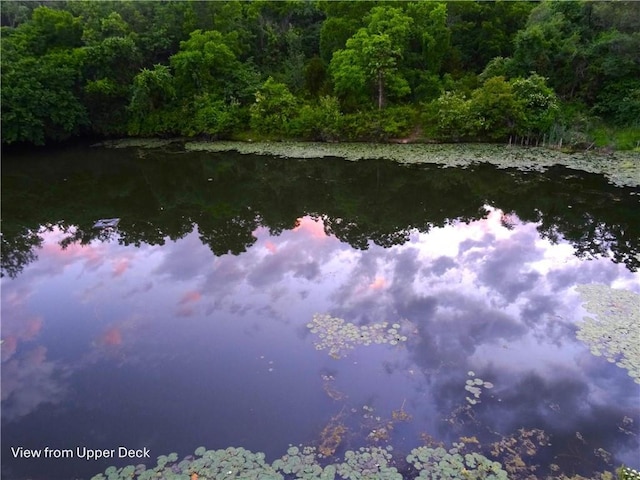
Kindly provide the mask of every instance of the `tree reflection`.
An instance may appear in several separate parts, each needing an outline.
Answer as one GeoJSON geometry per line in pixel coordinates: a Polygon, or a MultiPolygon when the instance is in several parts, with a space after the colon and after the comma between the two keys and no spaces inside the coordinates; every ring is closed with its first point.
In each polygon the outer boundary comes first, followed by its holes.
{"type": "Polygon", "coordinates": [[[371,242],[384,247],[405,243],[413,229],[423,232],[458,221],[473,221],[487,216],[483,206],[489,204],[526,221],[539,223],[539,234],[555,242],[562,237],[572,243],[579,257],[605,256],[635,272],[640,265],[640,225],[633,189],[615,187],[599,175],[576,172],[563,167],[554,167],[546,173],[500,170],[485,164],[466,169],[441,168],[433,165],[403,166],[384,160],[352,162],[336,159],[299,160],[223,153],[218,154],[156,151],[140,157],[134,149],[120,150],[84,149],[5,159],[2,195],[4,219],[2,239],[2,274],[14,277],[34,258],[42,240],[38,234],[42,226],[55,224],[69,232],[62,245],[114,240],[126,245],[162,245],[167,238],[177,240],[197,228],[202,241],[217,255],[242,253],[256,241],[252,232],[258,227],[267,227],[272,234],[296,227],[296,219],[308,215],[322,218],[327,232],[357,249],[366,249],[371,242]],[[98,218],[121,217],[117,237],[92,227],[98,218]]]}

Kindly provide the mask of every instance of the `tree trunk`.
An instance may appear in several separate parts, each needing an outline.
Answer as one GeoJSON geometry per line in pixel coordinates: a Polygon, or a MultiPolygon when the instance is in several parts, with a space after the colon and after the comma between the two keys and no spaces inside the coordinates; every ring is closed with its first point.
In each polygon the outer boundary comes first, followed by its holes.
{"type": "Polygon", "coordinates": [[[382,70],[378,70],[378,104],[379,110],[383,108],[384,102],[384,77],[383,72],[382,70]]]}

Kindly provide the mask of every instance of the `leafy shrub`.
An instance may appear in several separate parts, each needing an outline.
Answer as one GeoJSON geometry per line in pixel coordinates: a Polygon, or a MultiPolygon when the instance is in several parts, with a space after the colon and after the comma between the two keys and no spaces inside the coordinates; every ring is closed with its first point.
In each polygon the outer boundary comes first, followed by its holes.
{"type": "Polygon", "coordinates": [[[270,76],[255,95],[255,102],[250,108],[250,127],[260,133],[269,134],[281,134],[289,131],[289,124],[291,120],[295,115],[297,111],[297,101],[295,97],[289,90],[285,84],[277,82],[270,76]]]}
{"type": "Polygon", "coordinates": [[[332,96],[326,96],[321,98],[318,104],[314,105],[307,104],[302,106],[296,118],[292,121],[290,130],[293,135],[302,137],[309,140],[324,141],[330,141],[338,139],[340,135],[342,116],[337,98],[332,96]]]}
{"type": "Polygon", "coordinates": [[[473,133],[470,111],[470,101],[466,99],[461,95],[453,92],[445,92],[439,98],[427,105],[423,117],[423,123],[430,127],[429,130],[435,135],[438,140],[451,141],[459,141],[473,133]]]}
{"type": "Polygon", "coordinates": [[[395,138],[399,138],[407,136],[411,131],[415,123],[416,111],[410,106],[395,106],[380,110],[368,110],[346,115],[342,118],[342,133],[348,140],[365,141],[383,141],[395,138]]]}
{"type": "Polygon", "coordinates": [[[205,134],[216,137],[227,136],[238,128],[242,122],[241,108],[238,102],[234,102],[228,103],[206,94],[197,98],[195,102],[197,106],[193,119],[189,124],[189,131],[185,132],[187,135],[200,134],[205,134]]]}
{"type": "Polygon", "coordinates": [[[525,121],[523,106],[514,93],[512,85],[505,81],[504,77],[499,76],[490,78],[479,88],[474,91],[471,98],[470,111],[471,115],[477,121],[478,131],[481,137],[493,140],[504,140],[518,131],[518,127],[525,121]]]}

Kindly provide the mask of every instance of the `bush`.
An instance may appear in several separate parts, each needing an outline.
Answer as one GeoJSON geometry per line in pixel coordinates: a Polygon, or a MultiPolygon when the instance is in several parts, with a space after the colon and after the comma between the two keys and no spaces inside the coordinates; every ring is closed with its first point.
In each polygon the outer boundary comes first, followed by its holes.
{"type": "Polygon", "coordinates": [[[342,132],[348,140],[361,141],[385,141],[394,138],[401,138],[410,134],[416,122],[416,111],[410,106],[397,106],[379,110],[368,110],[346,115],[342,118],[342,132]]]}
{"type": "Polygon", "coordinates": [[[471,99],[470,110],[471,116],[475,118],[478,128],[478,134],[491,140],[506,140],[511,135],[516,133],[525,120],[523,105],[518,101],[511,84],[505,81],[504,77],[499,76],[490,78],[479,88],[474,91],[471,99]]]}
{"type": "Polygon", "coordinates": [[[553,89],[547,86],[544,78],[537,74],[533,74],[527,78],[516,78],[510,82],[512,86],[515,97],[522,107],[523,114],[518,130],[519,133],[528,137],[539,137],[548,132],[558,117],[559,111],[558,100],[553,89]]]}
{"type": "Polygon", "coordinates": [[[340,136],[342,116],[340,111],[338,99],[332,96],[326,96],[321,98],[318,104],[313,105],[305,104],[300,110],[297,117],[291,121],[291,126],[290,133],[308,140],[325,141],[330,141],[337,140],[340,136]]]}
{"type": "Polygon", "coordinates": [[[195,114],[192,121],[188,123],[187,131],[182,132],[188,135],[199,134],[206,134],[216,138],[228,136],[239,128],[242,123],[242,114],[240,106],[238,102],[234,102],[228,103],[206,94],[197,98],[195,103],[196,107],[195,114]]]}
{"type": "Polygon", "coordinates": [[[276,134],[285,135],[289,132],[290,122],[297,112],[297,100],[289,90],[285,84],[277,82],[270,76],[260,89],[255,93],[255,102],[250,108],[250,124],[252,129],[259,133],[266,134],[276,134]]]}
{"type": "Polygon", "coordinates": [[[471,135],[475,132],[470,112],[470,101],[465,99],[462,95],[451,92],[446,92],[436,100],[428,104],[423,115],[422,120],[428,130],[434,134],[438,140],[449,141],[459,141],[471,135]]]}

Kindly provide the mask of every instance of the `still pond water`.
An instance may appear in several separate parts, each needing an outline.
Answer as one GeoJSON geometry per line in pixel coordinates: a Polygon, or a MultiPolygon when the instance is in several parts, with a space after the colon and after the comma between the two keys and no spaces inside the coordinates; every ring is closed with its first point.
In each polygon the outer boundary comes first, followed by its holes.
{"type": "Polygon", "coordinates": [[[478,164],[465,169],[423,165],[402,166],[384,159],[354,162],[333,158],[302,160],[223,153],[187,153],[177,150],[78,148],[4,158],[2,177],[2,479],[86,479],[112,465],[155,464],[157,456],[174,452],[183,458],[201,445],[214,450],[234,446],[265,453],[268,463],[282,456],[291,445],[314,446],[329,463],[360,447],[389,447],[395,465],[408,477],[414,472],[403,459],[411,449],[423,445],[465,443],[465,449],[499,460],[515,479],[557,472],[588,475],[624,464],[639,468],[640,387],[627,369],[594,355],[576,333],[587,311],[577,285],[596,284],[640,294],[640,225],[638,188],[612,186],[604,177],[558,166],[539,174],[478,164]],[[83,449],[116,449],[149,449],[150,459],[83,459],[83,449]],[[19,446],[29,449],[70,449],[72,458],[24,459],[15,453],[19,446]],[[120,218],[117,229],[93,229],[97,219],[120,218]]]}

